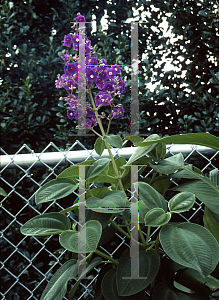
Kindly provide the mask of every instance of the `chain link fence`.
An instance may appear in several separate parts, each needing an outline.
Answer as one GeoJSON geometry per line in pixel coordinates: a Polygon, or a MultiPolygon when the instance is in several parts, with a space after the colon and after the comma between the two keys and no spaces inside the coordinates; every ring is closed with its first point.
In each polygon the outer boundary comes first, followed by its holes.
{"type": "MultiPolygon", "coordinates": [[[[1,181],[0,186],[8,193],[7,197],[1,196],[1,239],[0,243],[1,251],[1,289],[0,294],[2,298],[7,300],[32,299],[38,300],[47,283],[60,266],[70,257],[71,253],[61,248],[57,236],[41,237],[33,237],[23,236],[20,232],[20,227],[31,218],[39,214],[54,211],[59,211],[71,205],[72,205],[72,195],[60,200],[44,204],[35,205],[34,201],[34,197],[39,188],[48,181],[54,178],[63,170],[67,167],[84,160],[95,159],[99,157],[94,150],[87,150],[85,146],[77,141],[66,151],[62,151],[52,142],[40,153],[36,153],[25,144],[13,155],[9,155],[1,147],[1,164],[0,177],[1,181]]],[[[184,155],[184,159],[186,163],[191,163],[202,170],[206,176],[210,171],[218,166],[219,156],[219,151],[204,147],[199,146],[187,145],[174,146],[168,145],[167,150],[167,156],[174,155],[180,152],[184,155]]],[[[99,274],[100,266],[92,271],[92,279],[84,279],[80,284],[74,299],[93,299],[95,283],[99,274]]],[[[112,242],[103,247],[101,245],[101,250],[114,258],[118,258],[127,247],[130,247],[128,239],[117,233],[112,242]]],[[[178,215],[179,220],[189,222],[202,223],[203,207],[201,203],[196,202],[193,208],[188,212],[178,215]]],[[[131,142],[125,141],[123,145],[124,149],[112,149],[114,157],[124,156],[127,160],[134,151],[136,147],[127,147],[131,142]]],[[[69,212],[68,216],[76,223],[74,212],[69,212]]],[[[68,289],[77,281],[73,278],[68,285],[68,289]]],[[[151,234],[150,238],[151,240],[159,228],[156,228],[151,234]]],[[[151,171],[146,174],[142,173],[144,177],[150,176],[151,171]]],[[[74,192],[73,198],[78,197],[78,193],[74,192]]],[[[101,157],[108,157],[105,151],[101,157]]],[[[146,236],[146,232],[142,233],[146,236]]]]}

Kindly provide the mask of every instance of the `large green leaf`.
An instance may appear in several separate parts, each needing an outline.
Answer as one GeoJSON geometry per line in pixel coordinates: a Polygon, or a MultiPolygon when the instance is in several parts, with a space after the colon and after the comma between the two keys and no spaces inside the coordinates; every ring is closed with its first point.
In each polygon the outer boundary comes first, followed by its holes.
{"type": "MultiPolygon", "coordinates": [[[[121,296],[120,297],[117,290],[116,279],[116,269],[112,269],[108,271],[103,278],[101,286],[101,289],[105,299],[108,300],[122,300],[125,298],[121,296]]],[[[126,296],[125,299],[128,300],[145,300],[145,293],[146,292],[142,291],[138,293],[130,296],[126,296]]]]}
{"type": "Polygon", "coordinates": [[[38,204],[47,202],[52,201],[66,197],[78,188],[78,184],[77,184],[72,180],[68,178],[59,178],[52,180],[47,183],[40,188],[37,192],[35,196],[35,203],[38,204]]]}
{"type": "Polygon", "coordinates": [[[205,228],[207,228],[213,235],[216,239],[219,245],[219,223],[214,217],[211,213],[211,211],[207,208],[209,207],[205,207],[205,209],[203,219],[205,228]]]}
{"type": "Polygon", "coordinates": [[[177,170],[183,167],[184,167],[184,158],[182,154],[180,153],[176,155],[175,155],[163,160],[162,160],[158,162],[160,163],[156,164],[149,163],[150,167],[154,169],[155,171],[166,175],[169,174],[173,173],[177,170]]]}
{"type": "Polygon", "coordinates": [[[102,213],[108,213],[112,214],[114,212],[118,213],[123,211],[125,209],[126,205],[126,194],[122,191],[111,191],[107,193],[106,193],[102,199],[95,197],[90,197],[86,202],[86,207],[93,210],[94,211],[102,213]]]}
{"type": "MultiPolygon", "coordinates": [[[[135,151],[131,156],[128,161],[127,164],[128,165],[132,164],[133,162],[141,158],[147,154],[154,149],[154,148],[157,144],[156,142],[155,144],[143,147],[144,148],[138,147],[135,151]]],[[[156,134],[152,134],[143,141],[159,140],[160,138],[160,136],[156,134]]],[[[126,137],[125,139],[127,139],[126,137]]]]}
{"type": "Polygon", "coordinates": [[[103,138],[103,140],[107,142],[112,146],[118,148],[120,148],[121,150],[122,146],[122,142],[123,144],[121,137],[119,135],[109,134],[110,135],[105,135],[103,138]]]}
{"type": "MultiPolygon", "coordinates": [[[[121,296],[129,296],[138,293],[144,289],[153,281],[157,274],[159,269],[159,258],[155,251],[151,250],[145,251],[144,247],[139,247],[139,276],[147,278],[145,279],[125,279],[122,277],[129,277],[138,276],[136,273],[137,267],[131,275],[130,254],[130,249],[125,250],[120,258],[119,263],[117,270],[116,281],[118,293],[121,296]]],[[[133,255],[137,255],[137,253],[133,255]]]]}
{"type": "Polygon", "coordinates": [[[67,289],[67,284],[69,280],[73,277],[76,277],[78,272],[78,264],[76,260],[74,259],[70,259],[62,265],[50,280],[45,289],[40,299],[41,300],[61,300],[65,296],[67,289]]]}
{"type": "Polygon", "coordinates": [[[162,208],[166,213],[167,209],[167,204],[163,196],[159,193],[152,187],[148,184],[144,182],[137,182],[133,184],[137,192],[137,187],[140,199],[143,201],[148,208],[149,209],[157,208],[158,207],[162,208]]]}
{"type": "Polygon", "coordinates": [[[171,217],[171,215],[168,211],[167,213],[161,208],[154,208],[152,209],[146,213],[145,218],[145,226],[157,227],[162,226],[168,223],[171,217]]]}
{"type": "MultiPolygon", "coordinates": [[[[157,139],[152,140],[145,140],[141,142],[133,143],[137,146],[143,147],[159,143],[165,143],[184,144],[191,144],[204,146],[219,150],[219,138],[209,133],[191,133],[189,134],[183,134],[170,136],[162,138],[160,138],[158,142],[157,139]]],[[[128,137],[124,138],[128,140],[128,137]]]]}
{"type": "Polygon", "coordinates": [[[71,300],[73,297],[80,283],[84,276],[85,276],[98,265],[102,262],[102,258],[100,257],[95,257],[91,262],[86,268],[84,272],[81,273],[80,276],[77,281],[72,288],[69,293],[69,299],[71,300]]]}
{"type": "Polygon", "coordinates": [[[93,166],[89,166],[87,169],[86,175],[86,179],[88,179],[90,180],[98,175],[102,172],[103,172],[105,168],[109,165],[110,161],[111,160],[107,158],[103,158],[98,160],[93,163],[93,166]]]}
{"type": "Polygon", "coordinates": [[[72,230],[68,230],[62,233],[59,238],[59,241],[62,246],[63,247],[68,250],[75,253],[79,253],[78,250],[79,245],[80,249],[84,249],[80,253],[87,253],[94,252],[96,249],[101,236],[102,231],[102,227],[99,221],[95,220],[90,220],[85,223],[82,227],[80,231],[78,232],[72,230]],[[86,247],[85,245],[86,242],[86,247]]]}
{"type": "Polygon", "coordinates": [[[212,234],[208,230],[201,226],[193,223],[182,223],[176,224],[170,223],[164,226],[163,226],[160,232],[160,241],[163,248],[165,252],[171,259],[180,264],[186,267],[189,267],[198,271],[204,277],[209,275],[215,268],[219,260],[219,246],[216,240],[212,234]]]}
{"type": "Polygon", "coordinates": [[[184,293],[178,290],[169,284],[165,282],[160,282],[155,288],[152,295],[152,300],[195,300],[210,300],[209,297],[204,294],[195,294],[193,295],[184,293]]]}
{"type": "Polygon", "coordinates": [[[25,235],[34,236],[45,236],[50,235],[59,234],[66,230],[69,230],[71,225],[69,218],[64,215],[57,212],[53,212],[49,213],[45,213],[37,216],[31,219],[24,224],[20,229],[21,233],[25,235]]]}
{"type": "Polygon", "coordinates": [[[192,208],[195,202],[195,196],[193,193],[187,192],[181,192],[176,195],[169,200],[168,206],[171,213],[179,213],[184,212],[192,208]]]}

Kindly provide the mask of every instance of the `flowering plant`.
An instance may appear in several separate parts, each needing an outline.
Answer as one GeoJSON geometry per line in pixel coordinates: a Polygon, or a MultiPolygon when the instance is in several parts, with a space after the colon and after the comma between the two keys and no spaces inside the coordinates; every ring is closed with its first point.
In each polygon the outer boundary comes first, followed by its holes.
{"type": "MultiPolygon", "coordinates": [[[[73,205],[59,212],[44,213],[33,218],[21,227],[21,234],[33,236],[44,236],[58,234],[61,246],[72,253],[73,257],[65,262],[52,277],[41,296],[41,300],[51,299],[62,300],[66,293],[68,281],[72,284],[68,299],[72,299],[80,283],[90,271],[99,265],[103,266],[96,281],[95,299],[146,299],[146,291],[150,292],[150,299],[189,299],[209,299],[210,295],[218,289],[219,281],[214,274],[219,260],[219,233],[218,229],[219,215],[219,191],[218,168],[211,172],[208,178],[203,175],[202,171],[190,164],[185,164],[182,153],[166,158],[166,143],[203,145],[219,150],[219,138],[207,133],[196,133],[164,137],[154,134],[144,139],[138,136],[129,136],[125,138],[138,146],[127,162],[123,156],[114,159],[111,148],[122,148],[122,138],[118,135],[109,134],[110,122],[124,115],[122,104],[115,104],[116,96],[124,92],[125,84],[119,76],[121,70],[119,65],[107,66],[107,61],[102,59],[99,65],[96,55],[92,52],[91,41],[79,33],[64,36],[64,45],[68,47],[72,45],[75,51],[83,47],[85,54],[79,62],[72,62],[75,58],[67,52],[62,57],[65,63],[63,76],[59,76],[55,87],[67,89],[68,95],[65,99],[69,106],[67,116],[71,119],[82,119],[78,129],[89,128],[98,135],[94,148],[101,157],[97,160],[88,160],[65,169],[57,178],[48,182],[37,191],[35,198],[36,205],[64,198],[79,188],[79,198],[75,199],[73,205]],[[188,222],[176,222],[174,215],[191,210],[197,200],[205,205],[204,226],[188,222]],[[101,246],[109,242],[117,232],[127,238],[131,245],[117,258],[100,250],[101,246]],[[89,93],[91,103],[87,104],[73,93],[76,87],[89,93]],[[98,110],[108,105],[112,110],[108,116],[103,112],[100,116],[98,110]],[[93,83],[101,91],[93,98],[91,90],[93,83]],[[109,121],[106,134],[102,122],[104,117],[109,121]],[[152,177],[143,177],[146,168],[152,171],[152,177]],[[110,158],[101,158],[106,147],[110,158]],[[177,186],[171,186],[171,179],[180,180],[177,186]],[[99,124],[102,135],[98,134],[93,128],[99,124]],[[69,218],[72,214],[77,221],[72,224],[69,218]],[[71,280],[77,278],[75,285],[71,280]]],[[[75,21],[85,24],[85,19],[79,12],[75,21]]]]}

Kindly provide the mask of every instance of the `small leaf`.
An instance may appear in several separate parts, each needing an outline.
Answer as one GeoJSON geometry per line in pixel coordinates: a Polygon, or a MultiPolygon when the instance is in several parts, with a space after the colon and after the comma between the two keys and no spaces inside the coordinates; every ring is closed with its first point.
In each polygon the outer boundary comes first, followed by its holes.
{"type": "Polygon", "coordinates": [[[163,226],[159,234],[161,244],[166,254],[173,260],[183,266],[191,268],[198,271],[201,275],[205,277],[209,275],[215,268],[218,262],[219,258],[219,246],[216,240],[212,234],[208,230],[201,226],[193,223],[182,223],[176,224],[170,223],[163,226]]]}
{"type": "Polygon", "coordinates": [[[76,277],[78,272],[78,264],[76,260],[74,259],[70,259],[62,265],[50,280],[45,289],[40,299],[41,300],[58,300],[63,299],[66,293],[67,289],[67,284],[69,280],[73,277],[76,277]]]}
{"type": "MultiPolygon", "coordinates": [[[[158,144],[154,144],[144,147],[137,147],[135,151],[131,156],[128,161],[127,164],[128,165],[132,164],[133,162],[141,158],[154,149],[154,147],[158,144]]],[[[143,141],[158,140],[160,139],[160,136],[156,134],[152,134],[143,141]]]]}
{"type": "Polygon", "coordinates": [[[192,208],[195,202],[195,196],[193,193],[187,192],[181,192],[183,193],[179,193],[170,199],[168,205],[169,209],[171,213],[179,213],[187,211],[192,208]]]}
{"type": "Polygon", "coordinates": [[[7,196],[7,193],[3,190],[4,189],[0,187],[0,195],[5,196],[7,196]]]}
{"type": "Polygon", "coordinates": [[[24,224],[20,229],[21,233],[25,235],[34,236],[45,236],[50,235],[59,234],[66,230],[69,230],[71,225],[69,218],[62,214],[56,212],[53,212],[49,213],[45,213],[37,216],[31,219],[24,224]]]}
{"type": "Polygon", "coordinates": [[[89,180],[100,174],[109,164],[110,163],[110,159],[106,158],[103,158],[98,160],[93,163],[93,166],[90,166],[87,168],[86,179],[90,179],[89,180]]]}
{"type": "Polygon", "coordinates": [[[169,212],[165,213],[165,211],[163,209],[159,208],[154,208],[147,212],[147,213],[145,217],[145,226],[157,227],[162,226],[168,223],[171,217],[171,215],[169,212]]]}
{"type": "Polygon", "coordinates": [[[145,203],[145,204],[148,208],[149,209],[157,208],[158,207],[162,208],[166,213],[167,209],[167,204],[163,196],[159,193],[152,187],[148,184],[144,182],[137,182],[133,184],[137,192],[137,187],[138,189],[140,199],[145,203]]]}
{"type": "Polygon", "coordinates": [[[125,250],[120,258],[118,267],[117,268],[116,282],[119,296],[128,296],[136,294],[144,289],[153,281],[157,274],[159,270],[159,258],[155,251],[151,250],[145,251],[144,247],[139,247],[139,276],[147,279],[125,279],[122,277],[128,277],[138,276],[136,273],[137,267],[131,275],[130,254],[130,249],[125,250]]]}
{"type": "Polygon", "coordinates": [[[122,147],[123,142],[122,141],[121,137],[119,135],[109,134],[110,135],[105,135],[103,138],[103,140],[110,144],[110,145],[114,147],[119,148],[121,149],[122,147]]]}
{"type": "Polygon", "coordinates": [[[37,192],[35,196],[35,203],[38,204],[47,202],[52,201],[63,198],[71,194],[79,186],[74,181],[68,178],[59,178],[50,181],[41,187],[37,192]]]}
{"type": "Polygon", "coordinates": [[[95,220],[92,220],[88,221],[84,224],[79,232],[76,232],[72,230],[68,230],[63,232],[59,237],[59,241],[62,247],[66,248],[65,249],[75,253],[87,253],[94,252],[96,249],[101,236],[102,231],[102,227],[99,221],[95,220]],[[84,249],[79,252],[77,252],[81,249],[84,249]]]}
{"type": "Polygon", "coordinates": [[[104,140],[100,137],[98,137],[95,143],[94,148],[97,154],[101,156],[105,148],[105,144],[104,140]]]}

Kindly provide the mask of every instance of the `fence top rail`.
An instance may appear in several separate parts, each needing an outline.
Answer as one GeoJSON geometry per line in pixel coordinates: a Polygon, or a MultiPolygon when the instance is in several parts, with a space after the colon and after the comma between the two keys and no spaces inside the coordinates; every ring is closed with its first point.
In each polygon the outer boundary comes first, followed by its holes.
{"type": "MultiPolygon", "coordinates": [[[[87,159],[99,159],[100,157],[95,150],[79,150],[75,151],[65,151],[34,153],[32,150],[32,153],[28,154],[0,155],[0,168],[15,168],[18,166],[25,167],[36,166],[34,167],[41,166],[44,164],[51,165],[57,165],[55,164],[64,165],[68,161],[74,164],[84,161],[87,159]]],[[[182,145],[171,145],[167,144],[167,156],[176,154],[181,152],[185,156],[191,153],[193,156],[201,153],[205,155],[209,155],[213,154],[217,152],[216,150],[208,147],[188,144],[182,145]]],[[[129,159],[136,149],[138,147],[125,147],[121,149],[117,148],[111,148],[113,155],[123,156],[125,159],[129,159]]],[[[109,158],[109,154],[106,148],[102,153],[101,158],[109,158]]]]}

